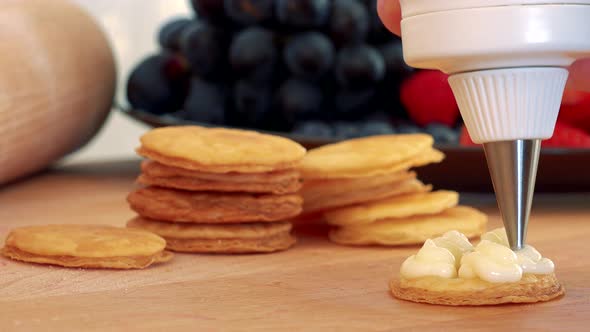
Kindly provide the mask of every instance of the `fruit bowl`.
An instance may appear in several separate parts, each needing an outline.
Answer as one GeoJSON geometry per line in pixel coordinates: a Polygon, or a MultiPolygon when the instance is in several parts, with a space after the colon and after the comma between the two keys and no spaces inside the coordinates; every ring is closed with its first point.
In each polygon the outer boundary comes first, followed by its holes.
{"type": "MultiPolygon", "coordinates": [[[[426,166],[420,169],[421,179],[437,187],[450,189],[465,192],[492,192],[493,188],[489,177],[484,153],[479,146],[462,146],[455,144],[436,144],[436,148],[444,152],[446,157],[443,163],[426,166]]],[[[590,175],[586,169],[590,163],[590,149],[578,149],[550,147],[542,149],[539,164],[536,188],[536,192],[590,192],[590,175]],[[568,166],[568,170],[564,172],[564,165],[568,166]]],[[[180,119],[170,116],[156,116],[147,112],[124,108],[120,108],[121,112],[136,120],[153,127],[176,125],[193,125],[212,126],[209,124],[180,119]]],[[[327,138],[268,131],[261,132],[283,136],[294,140],[309,148],[336,142],[342,140],[335,138],[327,138]]]]}
{"type": "Polygon", "coordinates": [[[434,71],[417,73],[404,63],[401,40],[385,29],[376,14],[376,0],[230,0],[224,1],[192,0],[195,17],[186,16],[165,21],[156,31],[159,48],[155,53],[145,54],[127,76],[125,109],[152,123],[200,123],[283,133],[292,137],[313,137],[315,141],[326,142],[369,135],[426,131],[434,136],[438,143],[453,144],[457,142],[460,125],[459,112],[445,75],[434,71]]]}
{"type": "MultiPolygon", "coordinates": [[[[194,15],[162,22],[157,34],[159,50],[144,57],[127,76],[126,99],[119,108],[126,115],[152,126],[184,125],[191,124],[251,129],[291,138],[310,148],[346,139],[379,134],[426,132],[435,138],[436,146],[447,154],[446,162],[423,169],[425,179],[436,185],[459,190],[492,191],[483,153],[480,147],[473,145],[463,127],[458,108],[445,74],[437,71],[415,70],[404,64],[401,40],[385,29],[376,14],[376,0],[191,0],[194,15]]],[[[590,136],[582,128],[574,128],[569,124],[590,124],[590,119],[581,122],[578,109],[588,108],[585,114],[590,114],[590,93],[565,96],[562,111],[568,123],[561,123],[555,139],[546,142],[541,158],[537,186],[538,191],[575,190],[590,190],[590,176],[572,171],[563,171],[562,164],[574,167],[590,163],[590,136]]]]}
{"type": "MultiPolygon", "coordinates": [[[[130,108],[118,107],[119,111],[133,119],[152,127],[176,126],[183,125],[195,125],[207,127],[221,127],[218,125],[212,125],[212,124],[178,118],[171,115],[155,115],[149,112],[130,108]]],[[[306,135],[295,134],[282,132],[254,129],[259,132],[274,135],[282,136],[298,142],[307,148],[311,148],[340,141],[338,139],[317,137],[306,135]]],[[[221,126],[226,128],[241,129],[252,129],[254,128],[247,128],[231,126],[221,126]]]]}
{"type": "MultiPolygon", "coordinates": [[[[152,113],[141,110],[125,107],[118,106],[117,109],[127,116],[135,120],[152,127],[176,126],[183,125],[195,125],[207,127],[222,127],[227,128],[255,130],[259,132],[274,135],[285,137],[296,141],[304,146],[308,149],[328,144],[335,143],[348,138],[334,136],[328,137],[319,135],[295,133],[267,130],[263,130],[249,127],[229,126],[221,126],[213,124],[179,118],[169,114],[160,115],[156,115],[152,113]]],[[[456,149],[471,149],[468,147],[461,147],[456,144],[448,143],[437,143],[436,147],[441,150],[456,149]]],[[[362,133],[355,137],[363,137],[362,133]]]]}

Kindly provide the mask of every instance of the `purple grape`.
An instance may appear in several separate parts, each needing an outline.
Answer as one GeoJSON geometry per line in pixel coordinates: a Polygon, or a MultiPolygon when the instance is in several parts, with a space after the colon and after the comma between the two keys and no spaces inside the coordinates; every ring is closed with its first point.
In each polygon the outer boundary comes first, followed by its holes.
{"type": "Polygon", "coordinates": [[[175,51],[180,51],[180,38],[182,33],[187,26],[189,26],[192,20],[185,18],[181,18],[172,20],[164,24],[161,28],[158,34],[158,41],[161,47],[168,50],[175,51]]]}
{"type": "Polygon", "coordinates": [[[339,91],[334,98],[334,106],[339,118],[349,120],[358,120],[366,116],[372,105],[373,99],[375,95],[375,89],[371,88],[359,90],[354,89],[349,90],[347,89],[339,91]]]}
{"type": "Polygon", "coordinates": [[[364,116],[364,121],[369,122],[375,122],[390,123],[391,119],[391,115],[390,115],[385,111],[381,109],[378,109],[370,113],[365,117],[364,116]]]}
{"type": "Polygon", "coordinates": [[[337,122],[332,125],[334,134],[335,137],[339,139],[346,139],[357,138],[363,136],[358,125],[354,123],[348,122],[337,122]]]}
{"type": "Polygon", "coordinates": [[[369,15],[364,5],[358,0],[334,0],[332,6],[331,17],[329,21],[329,27],[330,35],[335,44],[339,46],[350,44],[357,44],[364,41],[367,35],[369,28],[369,15]]]}
{"type": "Polygon", "coordinates": [[[242,25],[250,25],[266,21],[273,17],[274,4],[274,0],[223,0],[226,15],[236,22],[242,25]]]}
{"type": "Polygon", "coordinates": [[[339,51],[336,58],[335,69],[335,73],[338,83],[342,86],[350,88],[361,88],[373,86],[384,78],[385,74],[385,63],[383,58],[377,50],[367,45],[361,45],[357,46],[344,48],[339,51]]]}
{"type": "Polygon", "coordinates": [[[191,3],[194,10],[200,18],[204,18],[213,21],[222,21],[225,17],[223,0],[191,0],[191,3]]]}
{"type": "Polygon", "coordinates": [[[334,48],[330,40],[324,35],[318,32],[307,32],[294,36],[287,44],[284,51],[284,60],[288,68],[295,75],[304,78],[312,79],[321,77],[324,74],[332,67],[334,60],[334,48]]]}
{"type": "Polygon", "coordinates": [[[322,138],[326,139],[333,138],[334,134],[333,130],[331,126],[323,122],[315,121],[306,121],[301,123],[297,124],[293,130],[293,133],[309,137],[322,138]]]}
{"type": "Polygon", "coordinates": [[[329,18],[331,1],[327,0],[276,0],[276,14],[280,23],[290,26],[301,28],[316,28],[325,24],[329,18]]]}
{"type": "Polygon", "coordinates": [[[416,125],[409,123],[403,122],[405,123],[398,124],[397,129],[397,131],[401,134],[408,134],[421,133],[422,131],[416,125]]]}
{"type": "Polygon", "coordinates": [[[284,116],[285,121],[291,124],[295,122],[317,118],[321,110],[323,99],[322,91],[314,84],[298,79],[289,79],[282,84],[278,90],[276,96],[276,111],[281,112],[284,116]]]}
{"type": "Polygon", "coordinates": [[[273,33],[265,29],[257,27],[252,27],[243,30],[235,36],[231,44],[229,54],[229,60],[236,76],[255,81],[267,81],[271,79],[273,75],[273,69],[276,63],[278,52],[275,45],[273,33]]]}
{"type": "Polygon", "coordinates": [[[180,44],[182,53],[188,61],[194,74],[205,77],[211,77],[226,65],[225,59],[228,47],[228,38],[222,30],[211,24],[205,21],[194,23],[185,28],[181,36],[180,44]]]}
{"type": "Polygon", "coordinates": [[[225,121],[225,115],[224,96],[221,88],[214,84],[194,77],[191,81],[189,92],[183,107],[185,119],[210,124],[223,124],[225,121]]]}
{"type": "Polygon", "coordinates": [[[188,78],[188,72],[183,59],[171,53],[163,53],[150,56],[146,58],[135,67],[131,73],[127,82],[127,99],[134,108],[156,114],[160,114],[173,112],[180,108],[186,95],[186,89],[188,78]]]}
{"type": "Polygon", "coordinates": [[[386,74],[386,79],[391,82],[394,81],[399,82],[412,73],[414,69],[406,64],[403,57],[402,44],[400,39],[396,38],[389,42],[380,46],[379,51],[383,58],[385,62],[386,74]]]}
{"type": "Polygon", "coordinates": [[[246,80],[240,80],[235,83],[233,96],[234,104],[234,121],[237,121],[237,124],[241,126],[259,128],[264,127],[265,118],[270,109],[271,103],[271,92],[268,86],[262,85],[246,80]]]}
{"type": "Polygon", "coordinates": [[[360,132],[362,136],[384,135],[393,134],[395,133],[395,129],[389,123],[381,121],[366,121],[360,125],[360,132]]]}
{"type": "Polygon", "coordinates": [[[436,143],[441,144],[458,144],[459,140],[459,133],[451,128],[445,125],[437,123],[432,123],[425,127],[425,132],[433,136],[436,143]]]}

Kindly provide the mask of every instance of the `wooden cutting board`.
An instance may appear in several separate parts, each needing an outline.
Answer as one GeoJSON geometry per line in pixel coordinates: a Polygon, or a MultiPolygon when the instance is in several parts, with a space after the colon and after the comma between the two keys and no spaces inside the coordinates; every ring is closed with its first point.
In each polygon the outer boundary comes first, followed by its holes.
{"type": "MultiPolygon", "coordinates": [[[[179,255],[170,263],[138,271],[82,270],[23,264],[0,258],[0,331],[80,331],[97,330],[120,331],[172,331],[181,330],[204,331],[353,331],[426,330],[551,330],[586,331],[590,329],[590,261],[586,255],[590,250],[590,201],[587,196],[537,196],[528,241],[556,262],[558,276],[567,286],[567,296],[556,301],[540,304],[458,308],[418,304],[399,301],[389,296],[387,283],[405,257],[414,252],[417,248],[351,248],[334,245],[327,241],[321,228],[299,230],[300,242],[294,249],[279,254],[232,256],[198,255],[179,255]]],[[[29,224],[62,223],[103,223],[122,226],[132,215],[125,202],[126,193],[133,188],[133,178],[137,172],[138,161],[98,164],[54,170],[31,180],[0,189],[0,237],[4,237],[11,227],[29,224]]],[[[469,203],[476,204],[491,215],[490,227],[498,227],[500,223],[492,196],[467,196],[469,203]]]]}

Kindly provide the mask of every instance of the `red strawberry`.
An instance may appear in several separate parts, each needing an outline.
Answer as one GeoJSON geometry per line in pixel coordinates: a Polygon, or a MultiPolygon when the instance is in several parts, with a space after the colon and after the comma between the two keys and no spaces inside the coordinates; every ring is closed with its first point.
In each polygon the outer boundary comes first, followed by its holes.
{"type": "Polygon", "coordinates": [[[566,90],[564,93],[558,118],[560,122],[565,123],[590,133],[590,93],[588,92],[575,91],[571,90],[566,90]]]}
{"type": "Polygon", "coordinates": [[[424,70],[416,73],[402,83],[400,91],[400,98],[410,117],[417,125],[424,126],[436,122],[450,126],[454,126],[459,116],[459,110],[455,98],[448,82],[448,75],[438,71],[424,70]]]}
{"type": "Polygon", "coordinates": [[[564,123],[558,122],[555,127],[553,136],[549,139],[543,141],[542,144],[543,147],[574,147],[578,148],[585,147],[590,148],[590,135],[582,130],[576,128],[564,123]]]}

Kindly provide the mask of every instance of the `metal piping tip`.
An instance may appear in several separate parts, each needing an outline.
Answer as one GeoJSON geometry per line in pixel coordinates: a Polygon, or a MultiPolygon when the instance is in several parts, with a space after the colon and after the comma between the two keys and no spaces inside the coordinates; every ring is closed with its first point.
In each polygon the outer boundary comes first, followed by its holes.
{"type": "Polygon", "coordinates": [[[514,251],[524,248],[528,222],[533,198],[541,141],[540,139],[527,140],[501,141],[484,143],[483,145],[498,205],[507,234],[509,245],[514,251]]]}

